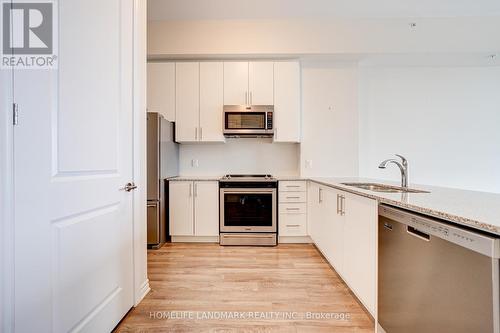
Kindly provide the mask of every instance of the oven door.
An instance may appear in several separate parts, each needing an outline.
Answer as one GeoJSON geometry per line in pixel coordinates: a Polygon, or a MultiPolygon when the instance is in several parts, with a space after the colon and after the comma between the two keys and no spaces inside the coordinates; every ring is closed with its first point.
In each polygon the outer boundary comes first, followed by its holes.
{"type": "Polygon", "coordinates": [[[225,111],[224,114],[224,134],[264,134],[268,133],[267,128],[267,112],[263,111],[264,112],[251,111],[253,112],[245,112],[225,111]]]}
{"type": "Polygon", "coordinates": [[[233,188],[222,188],[220,191],[220,232],[277,232],[276,213],[276,194],[277,192],[275,188],[263,189],[233,188]]]}

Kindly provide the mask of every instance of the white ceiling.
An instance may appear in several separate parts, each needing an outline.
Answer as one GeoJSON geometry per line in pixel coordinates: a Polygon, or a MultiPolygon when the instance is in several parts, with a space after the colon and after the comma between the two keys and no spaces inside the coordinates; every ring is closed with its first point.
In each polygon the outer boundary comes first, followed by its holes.
{"type": "Polygon", "coordinates": [[[209,19],[230,19],[317,18],[339,17],[350,18],[390,18],[413,17],[444,17],[467,16],[500,16],[500,0],[148,0],[148,20],[186,20],[209,19]]]}

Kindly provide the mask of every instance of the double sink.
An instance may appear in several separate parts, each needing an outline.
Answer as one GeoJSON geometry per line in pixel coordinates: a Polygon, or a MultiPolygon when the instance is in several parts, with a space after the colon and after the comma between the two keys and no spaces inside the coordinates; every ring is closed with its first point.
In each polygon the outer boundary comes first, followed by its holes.
{"type": "Polygon", "coordinates": [[[429,193],[431,192],[421,190],[413,189],[405,187],[401,187],[375,183],[350,182],[349,182],[340,184],[344,185],[372,191],[376,192],[391,193],[429,193]]]}

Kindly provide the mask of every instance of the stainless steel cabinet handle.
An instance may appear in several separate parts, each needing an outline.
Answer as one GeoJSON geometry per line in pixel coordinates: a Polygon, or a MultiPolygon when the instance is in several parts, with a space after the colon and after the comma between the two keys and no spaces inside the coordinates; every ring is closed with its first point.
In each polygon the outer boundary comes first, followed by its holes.
{"type": "Polygon", "coordinates": [[[195,140],[198,140],[198,128],[197,127],[193,128],[195,129],[195,140]]]}
{"type": "Polygon", "coordinates": [[[250,94],[250,103],[248,104],[252,105],[253,101],[253,95],[251,91],[250,94]]]}
{"type": "Polygon", "coordinates": [[[248,105],[248,92],[245,92],[245,104],[248,105]]]}
{"type": "Polygon", "coordinates": [[[197,183],[194,183],[194,197],[197,197],[197,183]]]}
{"type": "Polygon", "coordinates": [[[137,186],[132,182],[127,183],[123,188],[120,188],[120,190],[125,190],[123,191],[129,192],[133,190],[137,189],[137,186]]]}
{"type": "Polygon", "coordinates": [[[203,134],[202,127],[199,128],[200,132],[200,140],[203,140],[203,134]]]}
{"type": "Polygon", "coordinates": [[[286,199],[300,199],[300,197],[298,196],[287,196],[286,199]]]}
{"type": "Polygon", "coordinates": [[[340,196],[341,195],[337,194],[337,214],[340,214],[341,210],[339,200],[340,202],[340,196]]]}
{"type": "Polygon", "coordinates": [[[300,187],[300,185],[287,185],[288,188],[296,188],[300,187]]]}
{"type": "Polygon", "coordinates": [[[189,197],[193,196],[192,195],[192,183],[190,183],[189,186],[189,197]]]}
{"type": "Polygon", "coordinates": [[[149,204],[148,203],[147,208],[153,208],[157,206],[153,204],[149,204]]]}
{"type": "Polygon", "coordinates": [[[320,187],[318,194],[319,192],[319,197],[318,200],[319,198],[319,203],[322,203],[323,200],[322,195],[322,190],[320,187]]]}
{"type": "Polygon", "coordinates": [[[288,224],[285,226],[290,227],[300,227],[300,225],[298,224],[288,224]]]}
{"type": "Polygon", "coordinates": [[[286,210],[294,210],[292,211],[300,210],[300,208],[286,208],[286,210]]]}
{"type": "Polygon", "coordinates": [[[341,215],[344,216],[346,212],[345,211],[345,196],[343,195],[341,195],[341,215]]]}

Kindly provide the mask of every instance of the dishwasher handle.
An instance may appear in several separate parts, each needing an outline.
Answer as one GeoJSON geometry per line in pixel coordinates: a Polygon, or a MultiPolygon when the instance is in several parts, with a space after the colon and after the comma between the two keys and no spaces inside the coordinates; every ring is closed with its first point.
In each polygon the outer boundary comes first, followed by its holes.
{"type": "Polygon", "coordinates": [[[428,234],[418,230],[411,226],[407,226],[407,233],[422,240],[426,241],[430,241],[431,236],[428,234]]]}

